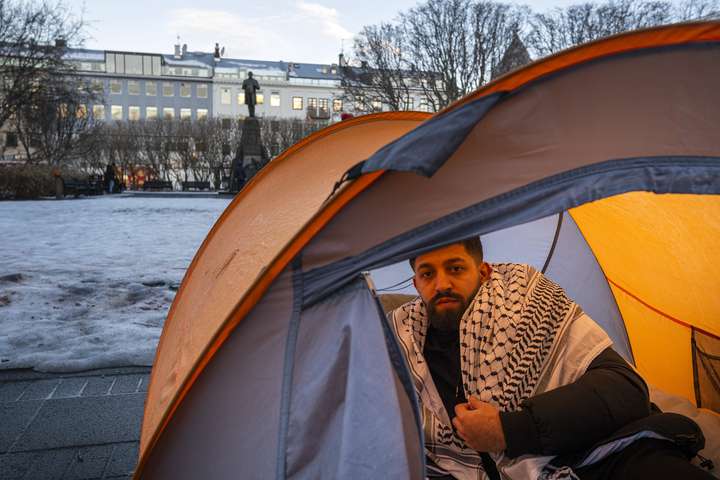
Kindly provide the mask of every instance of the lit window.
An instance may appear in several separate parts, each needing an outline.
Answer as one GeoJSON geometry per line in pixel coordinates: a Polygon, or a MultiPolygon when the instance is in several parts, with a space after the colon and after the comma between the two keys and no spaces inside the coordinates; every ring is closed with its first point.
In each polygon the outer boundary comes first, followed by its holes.
{"type": "Polygon", "coordinates": [[[197,109],[197,118],[198,120],[207,119],[208,115],[208,110],[206,109],[197,109]]]}
{"type": "Polygon", "coordinates": [[[382,111],[382,102],[378,100],[373,100],[371,105],[374,112],[375,111],[382,111]]]}
{"type": "Polygon", "coordinates": [[[128,119],[131,121],[135,121],[140,120],[140,107],[138,106],[129,106],[128,111],[128,119]]]}
{"type": "Polygon", "coordinates": [[[131,95],[139,95],[140,93],[140,86],[139,81],[128,80],[128,94],[131,95]]]}
{"type": "Polygon", "coordinates": [[[173,84],[168,82],[164,82],[163,85],[163,96],[167,97],[171,97],[174,96],[174,86],[173,84]]]}
{"type": "Polygon", "coordinates": [[[163,108],[163,117],[166,119],[173,119],[175,115],[175,111],[174,108],[163,108]]]}
{"type": "Polygon", "coordinates": [[[123,120],[123,106],[113,105],[111,107],[111,116],[113,120],[123,120]]]}
{"type": "Polygon", "coordinates": [[[272,93],[270,99],[270,105],[273,107],[278,107],[281,105],[280,94],[278,93],[272,93]]]}
{"type": "Polygon", "coordinates": [[[319,100],[319,106],[321,110],[327,111],[328,109],[329,102],[327,98],[323,98],[319,100]]]}
{"type": "Polygon", "coordinates": [[[313,110],[317,108],[317,98],[315,98],[311,97],[307,99],[308,107],[308,108],[313,109],[313,110]]]}
{"type": "Polygon", "coordinates": [[[231,103],[231,89],[229,88],[221,88],[221,95],[220,96],[221,104],[226,105],[230,105],[231,103]]]}
{"type": "Polygon", "coordinates": [[[341,112],[343,109],[343,100],[341,99],[334,99],[333,102],[333,111],[336,112],[341,112]]]}
{"type": "Polygon", "coordinates": [[[82,119],[86,118],[87,116],[88,111],[87,110],[87,106],[82,104],[77,106],[76,113],[76,117],[82,119]]]}
{"type": "Polygon", "coordinates": [[[190,119],[191,119],[192,114],[192,110],[189,108],[181,108],[180,111],[180,118],[185,120],[190,119]]]}
{"type": "Polygon", "coordinates": [[[302,110],[303,108],[303,97],[294,96],[292,99],[292,106],[293,110],[302,110]]]}
{"type": "Polygon", "coordinates": [[[146,111],[145,118],[148,119],[156,119],[158,115],[158,111],[157,107],[146,107],[146,111]]]}
{"type": "Polygon", "coordinates": [[[93,108],[93,117],[97,120],[104,120],[105,118],[105,106],[103,105],[94,105],[93,108]]]}
{"type": "Polygon", "coordinates": [[[145,88],[147,97],[148,96],[156,96],[157,94],[157,83],[155,82],[145,82],[145,88]]]}
{"type": "Polygon", "coordinates": [[[118,80],[110,80],[110,92],[113,94],[121,94],[122,92],[122,85],[120,81],[118,80]]]}
{"type": "Polygon", "coordinates": [[[180,96],[182,97],[189,98],[191,95],[191,86],[188,84],[184,84],[184,83],[180,85],[180,96]]]}
{"type": "Polygon", "coordinates": [[[208,85],[197,85],[197,97],[200,98],[208,98],[208,85]]]}
{"type": "Polygon", "coordinates": [[[262,93],[257,92],[256,95],[256,100],[258,105],[260,105],[264,104],[264,94],[262,93]]]}
{"type": "Polygon", "coordinates": [[[357,96],[355,99],[355,110],[358,111],[364,111],[365,109],[365,101],[363,96],[357,96]]]}
{"type": "Polygon", "coordinates": [[[238,93],[237,98],[237,104],[239,105],[243,105],[244,103],[244,93],[238,93]]]}

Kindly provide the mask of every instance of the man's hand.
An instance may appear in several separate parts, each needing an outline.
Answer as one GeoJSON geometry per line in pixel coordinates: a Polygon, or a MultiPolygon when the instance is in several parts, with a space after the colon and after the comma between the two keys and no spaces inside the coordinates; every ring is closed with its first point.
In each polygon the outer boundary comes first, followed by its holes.
{"type": "Polygon", "coordinates": [[[483,402],[476,397],[470,397],[469,403],[459,404],[455,406],[456,417],[452,420],[457,432],[467,445],[480,452],[500,452],[506,449],[505,438],[499,415],[499,410],[491,404],[483,402]]]}

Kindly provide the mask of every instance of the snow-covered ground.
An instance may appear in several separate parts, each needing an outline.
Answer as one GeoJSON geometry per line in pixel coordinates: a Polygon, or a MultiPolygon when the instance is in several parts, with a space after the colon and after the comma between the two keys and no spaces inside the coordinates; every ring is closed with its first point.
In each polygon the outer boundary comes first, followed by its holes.
{"type": "Polygon", "coordinates": [[[149,198],[107,196],[93,198],[59,201],[0,202],[0,369],[31,368],[41,371],[70,371],[126,365],[151,365],[155,350],[168,309],[186,269],[210,228],[230,201],[222,198],[149,198]]]}

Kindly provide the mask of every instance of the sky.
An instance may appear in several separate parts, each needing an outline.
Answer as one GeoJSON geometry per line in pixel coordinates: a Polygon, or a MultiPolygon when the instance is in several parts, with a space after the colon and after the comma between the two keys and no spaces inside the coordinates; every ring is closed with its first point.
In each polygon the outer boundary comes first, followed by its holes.
{"type": "MultiPolygon", "coordinates": [[[[159,53],[171,53],[179,35],[181,44],[187,44],[190,51],[211,51],[216,41],[226,48],[226,57],[265,60],[278,60],[314,63],[334,63],[343,48],[346,54],[351,52],[352,38],[364,26],[392,20],[401,11],[405,11],[416,5],[417,0],[264,0],[260,1],[226,0],[195,1],[177,0],[65,0],[65,4],[76,14],[81,14],[88,24],[88,39],[84,45],[89,48],[159,53]]],[[[528,0],[523,2],[537,11],[578,2],[572,0],[528,0]]]]}

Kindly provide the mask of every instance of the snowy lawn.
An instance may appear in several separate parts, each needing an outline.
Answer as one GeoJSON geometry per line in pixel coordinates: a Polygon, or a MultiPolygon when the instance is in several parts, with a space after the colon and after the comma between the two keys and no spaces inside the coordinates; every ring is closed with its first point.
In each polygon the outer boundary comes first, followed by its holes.
{"type": "Polygon", "coordinates": [[[57,201],[0,202],[0,369],[31,368],[41,371],[71,371],[127,365],[151,365],[156,347],[167,312],[186,269],[210,228],[229,203],[229,198],[148,198],[107,196],[93,198],[57,201]]]}

